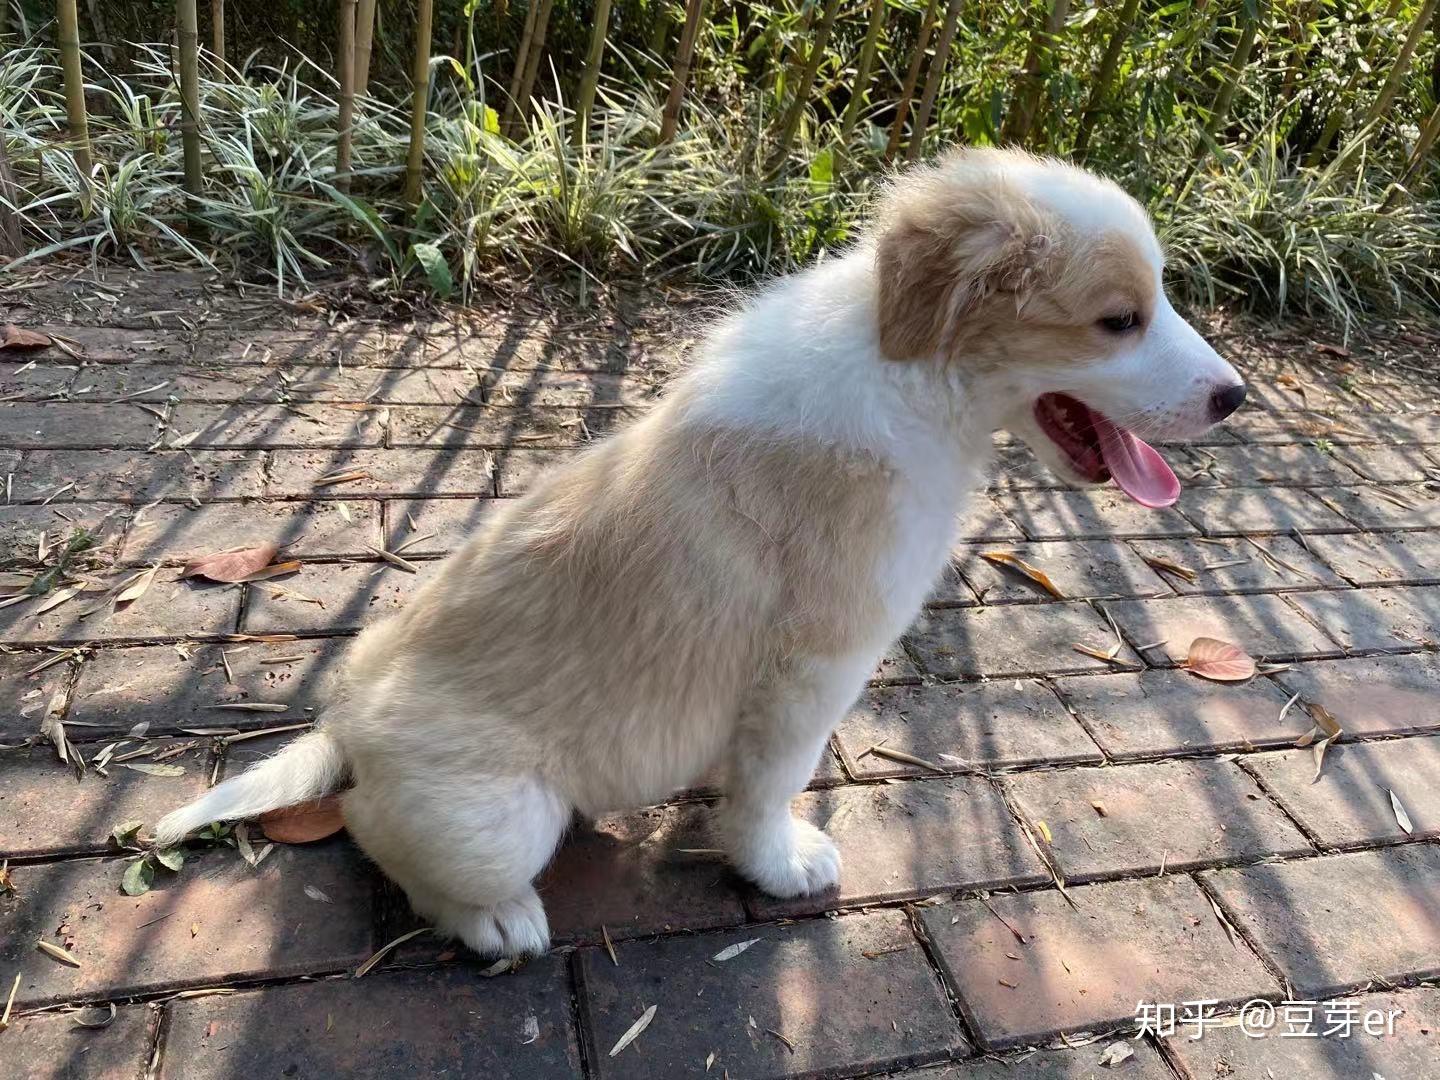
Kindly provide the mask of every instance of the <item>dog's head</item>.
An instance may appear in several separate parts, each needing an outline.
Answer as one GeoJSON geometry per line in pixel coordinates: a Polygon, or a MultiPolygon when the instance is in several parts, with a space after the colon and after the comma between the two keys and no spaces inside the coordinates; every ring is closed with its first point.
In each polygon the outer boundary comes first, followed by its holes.
{"type": "Polygon", "coordinates": [[[971,388],[999,406],[999,423],[1024,439],[1057,474],[1080,484],[1113,480],[1137,501],[1150,506],[1170,505],[1180,492],[1175,475],[1144,439],[1193,438],[1238,408],[1246,391],[1236,372],[1173,310],[1162,288],[1163,257],[1146,212],[1115,184],[1065,164],[1012,151],[966,149],[895,182],[886,201],[878,230],[879,338],[883,353],[892,360],[964,365],[971,388]]]}

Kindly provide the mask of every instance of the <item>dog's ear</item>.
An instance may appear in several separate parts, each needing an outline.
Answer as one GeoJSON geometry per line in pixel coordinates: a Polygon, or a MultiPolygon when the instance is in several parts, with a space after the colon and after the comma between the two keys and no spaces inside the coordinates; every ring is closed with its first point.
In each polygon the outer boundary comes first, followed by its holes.
{"type": "Polygon", "coordinates": [[[877,255],[879,339],[883,355],[894,360],[920,359],[949,353],[964,336],[965,323],[986,298],[1001,292],[1015,294],[1017,309],[1040,278],[1052,246],[1041,214],[1031,203],[999,187],[986,192],[972,192],[942,183],[932,185],[920,197],[899,198],[891,221],[879,239],[877,255]]]}

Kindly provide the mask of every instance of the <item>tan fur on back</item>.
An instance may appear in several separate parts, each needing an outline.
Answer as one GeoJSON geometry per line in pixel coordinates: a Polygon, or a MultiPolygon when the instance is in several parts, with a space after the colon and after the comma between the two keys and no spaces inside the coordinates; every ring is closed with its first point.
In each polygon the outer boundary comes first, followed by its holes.
{"type": "Polygon", "coordinates": [[[645,797],[657,799],[709,769],[728,740],[749,692],[780,675],[791,657],[840,656],[866,646],[883,620],[874,562],[891,537],[890,476],[875,460],[751,433],[709,431],[680,419],[682,400],[669,400],[643,421],[547,476],[448,561],[396,618],[366,630],[347,656],[344,706],[331,710],[331,728],[361,778],[369,755],[472,761],[478,775],[518,775],[535,769],[584,810],[605,810],[645,797]],[[448,710],[411,735],[409,700],[448,710]]]}

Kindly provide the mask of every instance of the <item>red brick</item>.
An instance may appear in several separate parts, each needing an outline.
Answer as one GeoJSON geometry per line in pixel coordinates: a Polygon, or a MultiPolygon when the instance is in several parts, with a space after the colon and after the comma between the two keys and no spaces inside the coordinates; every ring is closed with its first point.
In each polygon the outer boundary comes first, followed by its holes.
{"type": "Polygon", "coordinates": [[[414,368],[410,369],[338,366],[303,368],[285,368],[280,385],[287,401],[366,402],[390,404],[479,404],[482,391],[477,372],[461,369],[414,368]]]}
{"type": "Polygon", "coordinates": [[[1033,540],[1105,539],[1115,537],[1158,537],[1195,535],[1196,529],[1173,509],[1150,509],[1139,505],[1120,492],[1110,489],[1091,489],[1082,491],[1011,492],[995,496],[997,503],[1033,540]]]}
{"type": "Polygon", "coordinates": [[[996,550],[1012,553],[1044,573],[1067,599],[1169,596],[1172,590],[1148,565],[1127,546],[1117,541],[1083,541],[1079,542],[1046,542],[1014,545],[969,547],[958,551],[960,572],[983,604],[1050,600],[1051,594],[1019,570],[982,558],[981,553],[996,550]]]}
{"type": "Polygon", "coordinates": [[[72,387],[71,396],[79,399],[104,402],[121,398],[160,405],[173,398],[182,401],[276,401],[282,384],[276,369],[257,366],[206,369],[168,364],[125,364],[87,367],[81,370],[72,387]]]}
{"type": "Polygon", "coordinates": [[[878,662],[876,671],[872,675],[869,681],[871,685],[884,685],[919,682],[920,678],[919,671],[900,643],[896,642],[892,644],[878,662]]]}
{"type": "Polygon", "coordinates": [[[1205,751],[1251,749],[1257,746],[1288,745],[1312,726],[1301,709],[1293,707],[1280,718],[1287,696],[1265,678],[1243,683],[1216,684],[1176,669],[1057,680],[1055,684],[1061,696],[1108,755],[1119,760],[1205,751]]]}
{"type": "Polygon", "coordinates": [[[1114,618],[1126,636],[1150,661],[1179,663],[1187,657],[1192,641],[1203,636],[1235,643],[1256,658],[1271,660],[1339,654],[1340,647],[1308,622],[1280,596],[1259,594],[1240,596],[1208,596],[1104,603],[1104,610],[1114,618]]]}
{"type": "Polygon", "coordinates": [[[574,458],[580,450],[539,450],[509,447],[496,453],[496,489],[500,496],[514,496],[523,494],[535,485],[536,480],[547,471],[574,458]]]}
{"type": "Polygon", "coordinates": [[[1053,852],[1067,880],[1082,880],[1122,873],[1151,874],[1166,870],[1179,872],[1203,866],[1282,855],[1307,854],[1313,849],[1298,830],[1266,799],[1251,777],[1232,762],[1207,760],[1163,762],[1036,772],[1008,777],[1004,782],[1020,810],[1039,833],[1042,820],[1051,834],[1053,852]]]}
{"type": "MultiPolygon", "coordinates": [[[[192,748],[164,762],[185,769],[183,777],[154,776],[128,768],[126,763],[110,763],[105,777],[92,769],[77,777],[75,771],[59,761],[55,751],[48,745],[0,756],[0,818],[7,822],[0,836],[0,858],[79,853],[103,853],[113,849],[109,839],[112,828],[119,823],[139,820],[153,825],[166,812],[201,795],[208,786],[212,760],[210,739],[196,738],[175,742],[192,748]]],[[[142,748],[146,739],[126,741],[116,752],[122,754],[142,748]]],[[[163,750],[174,749],[165,739],[155,743],[163,750]]],[[[151,758],[142,758],[128,764],[143,764],[151,758]]],[[[93,756],[86,747],[81,752],[87,759],[93,756]]]]}
{"type": "Polygon", "coordinates": [[[324,447],[366,448],[380,446],[385,436],[385,407],[373,405],[352,409],[344,406],[306,403],[301,405],[237,404],[181,404],[174,409],[170,419],[170,431],[175,439],[194,437],[189,445],[217,448],[324,447]]]}
{"type": "Polygon", "coordinates": [[[1311,620],[1351,651],[1383,651],[1421,646],[1433,647],[1440,642],[1440,587],[1345,590],[1296,594],[1289,599],[1311,620]]]}
{"type": "Polygon", "coordinates": [[[345,639],[230,643],[178,649],[168,646],[99,650],[83,664],[71,698],[67,732],[76,741],[114,737],[145,721],[150,735],[183,734],[183,729],[254,729],[308,722],[323,702],[326,680],[335,670],[345,639]],[[285,712],[213,709],[208,706],[243,702],[289,705],[285,712]],[[235,682],[230,682],[220,655],[223,649],[235,682]]]}
{"type": "Polygon", "coordinates": [[[744,928],[718,935],[680,936],[617,946],[618,968],[602,949],[588,948],[579,953],[582,1027],[592,1068],[599,1080],[666,1080],[683,1075],[705,1075],[708,1056],[714,1054],[711,1075],[764,1078],[788,1076],[824,1077],[881,1071],[944,1059],[967,1047],[946,1000],[902,912],[886,911],[831,920],[744,928]],[[658,1006],[653,1021],[631,1045],[612,1058],[608,1053],[626,1030],[650,1005],[658,1006]],[[754,944],[727,961],[712,958],[729,946],[753,940],[754,944]]]}
{"type": "MultiPolygon", "coordinates": [[[[1196,581],[1188,581],[1182,576],[1167,572],[1160,574],[1175,592],[1183,595],[1283,591],[1344,585],[1343,581],[1326,565],[1290,537],[1272,536],[1260,540],[1238,539],[1201,541],[1197,539],[1132,541],[1131,545],[1140,555],[1161,558],[1196,572],[1196,581]],[[1267,559],[1257,547],[1261,546],[1276,560],[1267,559]]],[[[1324,541],[1354,539],[1348,536],[1317,536],[1306,540],[1312,546],[1324,541]]]]}
{"type": "MultiPolygon", "coordinates": [[[[16,505],[0,508],[0,548],[12,559],[23,557],[26,561],[38,553],[41,533],[45,534],[50,548],[57,552],[63,549],[67,541],[81,531],[88,532],[96,543],[71,563],[78,569],[113,563],[120,550],[120,542],[132,513],[129,507],[112,503],[80,504],[57,504],[47,505],[16,505]]],[[[46,565],[54,565],[53,554],[46,565]]],[[[19,569],[18,563],[12,563],[12,569],[19,569]]]]}
{"type": "Polygon", "coordinates": [[[1440,836],[1440,787],[1434,780],[1440,773],[1440,737],[1420,737],[1393,741],[1337,744],[1328,749],[1318,779],[1311,749],[1295,749],[1251,756],[1244,763],[1288,812],[1325,846],[1350,847],[1440,836]],[[1399,823],[1390,798],[1393,791],[1408,816],[1411,828],[1408,832],[1399,823]]]}
{"type": "Polygon", "coordinates": [[[1440,583],[1440,532],[1432,531],[1411,532],[1319,535],[1306,538],[1309,549],[1332,566],[1353,585],[1431,584],[1440,583]]]}
{"type": "Polygon", "coordinates": [[[56,504],[85,500],[123,500],[140,504],[162,499],[181,500],[206,500],[260,496],[264,483],[264,454],[259,451],[211,451],[186,449],[173,451],[38,450],[26,452],[22,465],[14,471],[13,498],[19,502],[41,502],[51,498],[56,504]]]}
{"type": "MultiPolygon", "coordinates": [[[[31,652],[0,652],[0,742],[9,743],[37,735],[51,702],[65,689],[72,667],[72,662],[63,660],[31,675],[32,669],[56,657],[56,653],[47,650],[31,652]]],[[[59,700],[63,704],[63,694],[59,700]]]]}
{"type": "Polygon", "coordinates": [[[735,925],[745,920],[736,880],[722,858],[682,853],[679,849],[714,848],[707,807],[691,804],[607,816],[589,825],[580,825],[565,841],[555,859],[537,883],[556,940],[599,942],[603,924],[613,940],[684,929],[688,931],[735,925]]]}
{"type": "Polygon", "coordinates": [[[1400,656],[1385,656],[1323,661],[1293,665],[1273,677],[1291,693],[1299,693],[1303,702],[1324,705],[1336,718],[1350,736],[1404,734],[1440,730],[1440,716],[1434,708],[1435,685],[1440,684],[1440,659],[1428,652],[1400,656]]]}
{"type": "Polygon", "coordinates": [[[420,572],[413,574],[387,563],[355,563],[307,564],[299,573],[273,582],[259,582],[249,585],[242,630],[252,634],[287,633],[325,633],[355,631],[399,609],[433,571],[437,563],[417,563],[420,572]]]}
{"type": "Polygon", "coordinates": [[[164,423],[151,413],[133,404],[101,404],[58,402],[0,404],[0,446],[23,448],[95,447],[100,448],[147,447],[156,441],[164,429],[164,423]]]}
{"type": "Polygon", "coordinates": [[[1208,1028],[1200,1040],[1178,1035],[1165,1041],[1168,1052],[1181,1063],[1187,1076],[1203,1080],[1230,1076],[1238,1080],[1270,1080],[1274,1078],[1377,1078],[1418,1078],[1432,1075],[1440,1054],[1440,990],[1431,987],[1362,996],[1324,1004],[1309,1010],[1301,1006],[1277,1009],[1276,1028],[1261,1038],[1233,1026],[1208,1028]],[[1372,1031],[1381,1034],[1365,1034],[1364,1021],[1374,1013],[1372,1031]],[[1349,1036],[1340,1035],[1348,1026],[1349,1036]]]}
{"type": "Polygon", "coordinates": [[[866,779],[929,775],[931,770],[865,751],[877,745],[924,759],[951,772],[1043,763],[1099,762],[1102,754],[1047,686],[1034,680],[1004,681],[974,685],[900,686],[867,690],[841,723],[836,733],[846,769],[853,777],[866,779]]]}
{"type": "Polygon", "coordinates": [[[645,406],[658,396],[658,380],[639,375],[560,371],[495,372],[486,384],[485,397],[487,404],[517,407],[583,407],[645,406]]]}
{"type": "Polygon", "coordinates": [[[529,410],[491,407],[399,406],[391,409],[390,444],[399,447],[477,447],[500,448],[519,446],[543,449],[583,446],[591,438],[616,429],[635,415],[629,410],[581,410],[561,409],[529,410]]]}
{"type": "Polygon", "coordinates": [[[1343,462],[1367,480],[1382,483],[1420,482],[1432,478],[1437,471],[1437,463],[1427,450],[1419,446],[1346,446],[1336,449],[1334,457],[1343,462]]]}
{"type": "Polygon", "coordinates": [[[963,541],[1001,543],[1022,541],[1025,535],[1017,525],[1007,517],[993,496],[985,493],[976,493],[962,514],[959,526],[958,539],[963,541]]]}
{"type": "Polygon", "coordinates": [[[1376,488],[1358,487],[1333,487],[1325,489],[1323,496],[1327,504],[1363,528],[1381,530],[1430,529],[1440,527],[1440,496],[1426,485],[1393,485],[1384,489],[1410,503],[1402,506],[1376,493],[1376,488]]]}
{"type": "Polygon", "coordinates": [[[494,499],[463,499],[438,499],[394,500],[385,503],[385,530],[387,550],[396,551],[403,547],[405,557],[444,555],[458,548],[480,531],[500,503],[494,499]]]}
{"type": "Polygon", "coordinates": [[[115,858],[12,867],[15,893],[0,896],[0,968],[24,973],[16,1005],[27,1006],[71,1000],[100,1000],[240,980],[345,970],[366,959],[374,949],[371,927],[373,880],[358,852],[346,842],[337,840],[297,847],[278,845],[257,869],[250,869],[233,848],[192,851],[179,874],[157,871],[153,890],[138,897],[125,896],[119,885],[129,860],[115,858]],[[63,942],[82,964],[77,969],[50,959],[36,950],[36,940],[63,942]],[[306,886],[323,893],[330,903],[306,895],[306,886]]]}
{"type": "Polygon", "coordinates": [[[1181,469],[1182,482],[1189,488],[1217,486],[1229,488],[1259,486],[1311,486],[1354,482],[1356,474],[1340,460],[1341,454],[1328,454],[1310,445],[1255,445],[1247,446],[1195,448],[1188,452],[1198,466],[1194,469],[1181,469]]]}
{"type": "Polygon", "coordinates": [[[8,401],[41,401],[58,396],[63,396],[76,378],[77,371],[76,367],[47,364],[33,364],[27,361],[20,363],[0,363],[0,399],[8,401]]]}
{"type": "MultiPolygon", "coordinates": [[[[12,1017],[5,1039],[15,1073],[31,1080],[133,1080],[144,1075],[150,1062],[152,1040],[161,1016],[155,1007],[139,1005],[117,1009],[113,1020],[101,1027],[81,1027],[74,1014],[46,1013],[12,1017]]],[[[92,1010],[80,1016],[89,1024],[106,1019],[109,1010],[92,1010]]]]}
{"type": "Polygon", "coordinates": [[[828,832],[841,853],[842,867],[838,890],[791,900],[780,900],[752,890],[746,901],[753,913],[762,919],[931,895],[941,891],[1035,884],[1049,879],[997,791],[981,777],[957,777],[873,785],[858,785],[808,792],[794,801],[795,814],[828,832]]]}
{"type": "Polygon", "coordinates": [[[1056,890],[990,897],[924,909],[920,918],[964,1013],[989,1050],[1043,1042],[1061,1033],[1118,1026],[1135,1021],[1138,1002],[1178,1003],[1202,998],[1237,1004],[1279,989],[1259,961],[1241,945],[1232,946],[1205,895],[1188,876],[1171,876],[1078,887],[1070,890],[1074,907],[1056,890]]]}
{"type": "MultiPolygon", "coordinates": [[[[161,569],[143,594],[120,610],[104,599],[104,593],[82,593],[38,615],[34,611],[48,600],[44,599],[0,610],[0,635],[11,641],[62,643],[97,641],[126,641],[152,638],[213,636],[233,632],[239,609],[240,593],[236,586],[181,579],[179,568],[161,569]]],[[[99,580],[109,589],[141,571],[130,569],[113,573],[99,580]]]]}
{"type": "MultiPolygon", "coordinates": [[[[944,678],[1041,674],[1065,674],[1114,669],[1110,664],[1075,650],[1076,643],[1108,653],[1115,636],[1102,618],[1084,602],[1046,605],[1007,605],[931,611],[921,617],[906,633],[906,640],[927,673],[944,678]]],[[[1122,664],[1137,665],[1134,653],[1127,647],[1122,647],[1115,658],[1122,664]]]]}
{"type": "Polygon", "coordinates": [[[342,1077],[365,1080],[406,1076],[482,1077],[486,1080],[537,1080],[581,1075],[565,959],[550,955],[513,974],[488,979],[470,967],[372,974],[360,980],[333,980],[172,1002],[159,1075],[168,1080],[218,1080],[236,1077],[342,1077]]]}
{"type": "Polygon", "coordinates": [[[1440,978],[1440,859],[1440,845],[1415,844],[1363,852],[1204,873],[1201,880],[1217,895],[1226,910],[1286,980],[1292,995],[1312,1000],[1334,996],[1371,983],[1440,978]]]}
{"type": "Polygon", "coordinates": [[[381,504],[372,500],[356,499],[344,501],[345,513],[340,512],[340,500],[303,502],[256,501],[201,504],[163,504],[138,510],[127,531],[123,557],[127,562],[148,564],[159,561],[184,563],[188,558],[270,542],[281,545],[280,559],[342,557],[371,557],[381,542],[381,504]]]}
{"type": "Polygon", "coordinates": [[[1313,490],[1270,486],[1262,488],[1196,488],[1183,492],[1177,507],[1209,537],[1300,532],[1326,532],[1353,531],[1355,527],[1350,521],[1323,503],[1313,490]]]}
{"type": "Polygon", "coordinates": [[[264,493],[273,496],[294,496],[348,499],[364,497],[492,496],[495,492],[492,455],[486,450],[449,450],[443,451],[365,449],[359,450],[274,450],[264,493]],[[356,471],[367,473],[363,478],[322,486],[315,483],[324,477],[356,471]]]}

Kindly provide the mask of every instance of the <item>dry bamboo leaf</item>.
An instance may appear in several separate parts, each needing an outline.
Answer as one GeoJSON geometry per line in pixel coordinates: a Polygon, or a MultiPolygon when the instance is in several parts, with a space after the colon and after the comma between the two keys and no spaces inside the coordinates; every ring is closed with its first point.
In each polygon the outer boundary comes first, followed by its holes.
{"type": "Polygon", "coordinates": [[[1322,773],[1324,760],[1329,746],[1334,740],[1335,736],[1328,736],[1314,743],[1312,750],[1315,766],[1315,771],[1311,783],[1317,783],[1322,773]]]}
{"type": "Polygon", "coordinates": [[[294,844],[314,842],[332,835],[344,827],[339,795],[330,795],[317,799],[265,813],[258,820],[266,838],[279,843],[294,844]]]}
{"type": "Polygon", "coordinates": [[[511,957],[506,957],[498,960],[486,968],[480,971],[480,976],[488,978],[492,978],[508,972],[515,966],[515,960],[511,957]]]}
{"type": "Polygon", "coordinates": [[[204,708],[219,710],[256,712],[283,712],[288,711],[288,705],[277,703],[251,702],[234,702],[208,705],[204,708]]]}
{"type": "Polygon", "coordinates": [[[284,575],[297,572],[301,569],[303,564],[300,560],[290,560],[268,566],[242,579],[245,582],[257,582],[284,575]]]}
{"type": "Polygon", "coordinates": [[[1184,566],[1164,557],[1141,553],[1145,562],[1157,570],[1172,574],[1181,578],[1188,583],[1194,584],[1197,579],[1197,573],[1194,569],[1184,566]]]}
{"type": "Polygon", "coordinates": [[[83,1009],[71,1014],[72,1020],[77,1026],[88,1029],[102,1029],[109,1026],[114,1020],[118,1013],[117,1007],[113,1002],[108,1004],[108,1014],[105,1006],[98,1006],[91,1010],[83,1009]],[[102,1014],[95,1017],[95,1013],[102,1014]]]}
{"type": "Polygon", "coordinates": [[[266,542],[250,548],[238,548],[190,559],[186,563],[180,575],[182,579],[201,577],[215,582],[232,583],[243,581],[269,566],[278,552],[278,545],[271,542],[266,542]]]}
{"type": "Polygon", "coordinates": [[[126,582],[113,599],[116,606],[133,602],[142,597],[152,584],[161,566],[156,565],[135,575],[126,582]]]}
{"type": "Polygon", "coordinates": [[[619,1039],[609,1051],[609,1057],[615,1057],[633,1042],[651,1023],[658,1009],[658,1005],[651,1005],[644,1011],[640,1017],[619,1039]]]}
{"type": "Polygon", "coordinates": [[[1053,836],[1047,824],[1044,820],[1037,820],[1036,823],[1037,828],[1047,844],[1053,844],[1053,836]]]}
{"type": "Polygon", "coordinates": [[[81,967],[80,960],[64,948],[42,939],[37,941],[37,947],[43,952],[54,959],[69,966],[77,968],[81,967]]]}
{"type": "Polygon", "coordinates": [[[45,334],[20,327],[14,324],[6,323],[0,336],[0,350],[26,350],[46,348],[54,344],[53,338],[45,334]]]}
{"type": "Polygon", "coordinates": [[[306,884],[303,889],[306,896],[314,900],[327,904],[333,904],[333,900],[322,890],[311,884],[306,884]]]}
{"type": "Polygon", "coordinates": [[[159,764],[140,762],[134,763],[122,763],[121,767],[153,776],[168,777],[184,776],[185,772],[184,766],[170,764],[159,764]]]}
{"type": "Polygon", "coordinates": [[[0,1031],[4,1031],[8,1027],[15,999],[23,977],[23,972],[17,972],[7,999],[3,1012],[0,1016],[0,1031]]]}
{"type": "Polygon", "coordinates": [[[1184,665],[1186,669],[1199,676],[1215,681],[1244,681],[1256,675],[1256,665],[1254,659],[1234,644],[1209,637],[1197,637],[1191,643],[1184,665]]]}
{"type": "Polygon", "coordinates": [[[782,1043],[792,1055],[795,1053],[794,1043],[788,1038],[779,1032],[770,1028],[765,1028],[765,1033],[772,1035],[782,1043]]]}
{"type": "Polygon", "coordinates": [[[762,939],[749,939],[728,946],[713,956],[712,960],[716,962],[724,962],[739,956],[762,939]]]}
{"type": "Polygon", "coordinates": [[[943,775],[949,771],[944,767],[917,756],[901,751],[875,745],[870,748],[869,752],[882,757],[923,768],[943,775]]]}
{"type": "Polygon", "coordinates": [[[422,934],[430,932],[431,927],[420,927],[396,938],[383,946],[356,969],[354,973],[355,978],[363,977],[390,952],[402,944],[422,934]]]}
{"type": "Polygon", "coordinates": [[[1393,789],[1387,789],[1389,793],[1392,809],[1398,825],[1408,835],[1413,835],[1414,829],[1410,818],[1393,789]]]}
{"type": "Polygon", "coordinates": [[[1057,599],[1067,599],[1045,572],[1011,552],[997,551],[979,552],[979,557],[991,563],[1008,566],[1020,572],[1040,586],[1057,599]]]}
{"type": "Polygon", "coordinates": [[[1306,707],[1319,729],[1332,739],[1336,738],[1342,734],[1342,727],[1330,712],[1323,705],[1312,703],[1307,703],[1306,707]]]}
{"type": "Polygon", "coordinates": [[[1076,643],[1071,646],[1075,651],[1098,660],[1120,667],[1130,667],[1131,665],[1116,654],[1108,651],[1102,651],[1086,645],[1076,643]]]}
{"type": "Polygon", "coordinates": [[[366,548],[383,559],[387,562],[411,573],[418,573],[419,567],[395,553],[366,544],[366,548]]]}
{"type": "Polygon", "coordinates": [[[611,961],[613,966],[619,967],[618,959],[611,939],[606,926],[602,923],[602,936],[604,946],[611,961]]]}
{"type": "Polygon", "coordinates": [[[1238,949],[1237,941],[1234,930],[1231,924],[1216,902],[1207,896],[1214,915],[1225,933],[1233,948],[1238,949]]]}
{"type": "Polygon", "coordinates": [[[371,474],[366,470],[361,469],[334,473],[323,476],[313,481],[313,486],[320,487],[372,478],[371,474]]]}
{"type": "Polygon", "coordinates": [[[30,614],[37,616],[49,611],[71,599],[82,591],[79,587],[68,586],[56,590],[43,600],[30,614]]]}

